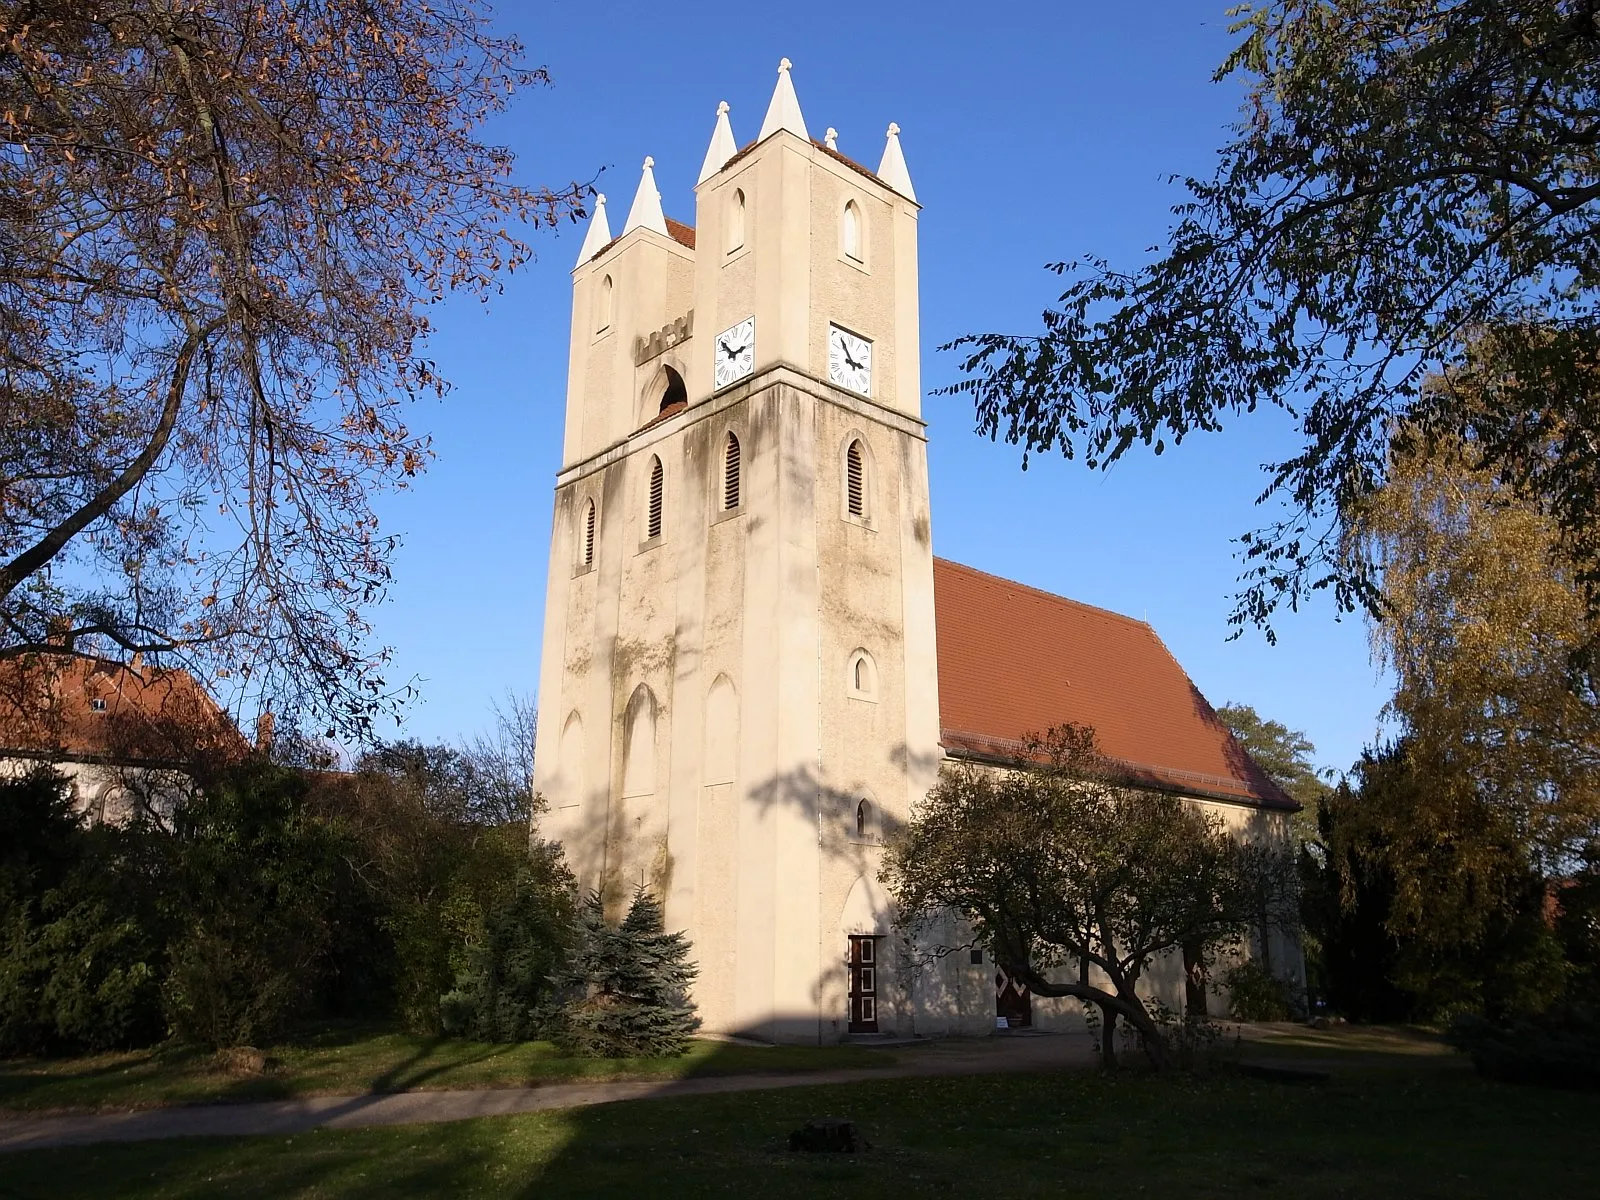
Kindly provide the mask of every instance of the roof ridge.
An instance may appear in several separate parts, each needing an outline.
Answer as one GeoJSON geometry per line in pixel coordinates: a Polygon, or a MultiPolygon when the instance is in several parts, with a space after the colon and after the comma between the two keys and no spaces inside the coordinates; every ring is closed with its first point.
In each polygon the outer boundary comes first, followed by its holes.
{"type": "Polygon", "coordinates": [[[952,560],[941,558],[935,555],[935,562],[959,569],[1053,601],[1057,601],[1077,608],[1104,615],[1147,630],[1161,643],[1160,637],[1147,620],[1141,620],[1113,610],[1084,602],[1040,588],[1013,580],[952,560]]]}

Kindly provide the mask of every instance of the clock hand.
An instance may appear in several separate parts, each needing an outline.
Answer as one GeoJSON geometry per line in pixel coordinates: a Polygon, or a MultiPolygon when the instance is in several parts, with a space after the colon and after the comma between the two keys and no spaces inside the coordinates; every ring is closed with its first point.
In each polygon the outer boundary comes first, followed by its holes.
{"type": "Polygon", "coordinates": [[[730,350],[726,342],[719,341],[718,345],[729,358],[737,358],[739,352],[735,350],[730,350]]]}

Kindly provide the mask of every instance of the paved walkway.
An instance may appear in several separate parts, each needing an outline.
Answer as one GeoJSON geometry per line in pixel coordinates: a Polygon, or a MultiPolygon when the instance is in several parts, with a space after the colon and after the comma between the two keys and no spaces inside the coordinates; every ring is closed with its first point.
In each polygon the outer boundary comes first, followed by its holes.
{"type": "Polygon", "coordinates": [[[443,1122],[648,1098],[665,1098],[926,1076],[1045,1071],[1090,1065],[1095,1061],[1088,1035],[1043,1034],[977,1039],[951,1039],[897,1049],[898,1063],[888,1068],[705,1077],[670,1081],[617,1081],[469,1091],[419,1091],[382,1095],[324,1096],[269,1102],[171,1107],[119,1113],[0,1118],[0,1153],[45,1147],[182,1137],[292,1134],[317,1129],[443,1122]]]}

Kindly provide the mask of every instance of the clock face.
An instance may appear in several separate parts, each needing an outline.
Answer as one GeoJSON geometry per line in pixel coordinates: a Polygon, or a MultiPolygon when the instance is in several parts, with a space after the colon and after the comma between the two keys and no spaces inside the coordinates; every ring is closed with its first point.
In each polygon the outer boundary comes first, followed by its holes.
{"type": "Polygon", "coordinates": [[[723,332],[715,338],[714,351],[715,358],[714,379],[715,388],[720,389],[749,374],[753,367],[754,339],[754,317],[750,316],[723,332]]]}
{"type": "Polygon", "coordinates": [[[871,365],[872,343],[836,326],[829,326],[829,378],[834,384],[863,395],[871,395],[871,365]]]}

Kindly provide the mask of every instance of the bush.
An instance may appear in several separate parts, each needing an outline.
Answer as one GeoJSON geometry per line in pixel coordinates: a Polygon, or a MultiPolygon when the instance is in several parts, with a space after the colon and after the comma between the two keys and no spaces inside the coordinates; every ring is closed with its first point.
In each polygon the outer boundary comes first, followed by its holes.
{"type": "Polygon", "coordinates": [[[1230,1014],[1235,1020],[1255,1022],[1288,1021],[1297,1016],[1295,1000],[1287,984],[1272,974],[1259,961],[1251,959],[1237,964],[1226,973],[1222,982],[1229,995],[1230,1014]]]}
{"type": "Polygon", "coordinates": [[[174,1035],[213,1048],[263,1043],[282,1035],[292,1020],[308,1014],[324,972],[337,914],[333,906],[344,861],[339,831],[310,818],[305,809],[305,783],[298,773],[257,762],[232,774],[178,810],[173,848],[177,861],[171,898],[177,932],[170,949],[170,971],[163,987],[164,1009],[174,1035]]]}
{"type": "Polygon", "coordinates": [[[1470,1054],[1478,1073],[1501,1082],[1579,1090],[1600,1090],[1600,1014],[1590,1007],[1574,1007],[1506,1023],[1496,1023],[1474,1014],[1461,1015],[1450,1023],[1446,1036],[1451,1045],[1470,1054]]]}
{"type": "Polygon", "coordinates": [[[554,985],[552,981],[572,948],[574,915],[569,875],[556,848],[543,845],[520,851],[521,862],[511,874],[510,885],[483,915],[481,928],[466,948],[466,965],[456,976],[455,987],[440,999],[440,1014],[445,1033],[486,1041],[509,1042],[533,1039],[543,1033],[554,985]]]}
{"type": "Polygon", "coordinates": [[[125,853],[144,831],[84,830],[72,811],[65,782],[49,771],[13,780],[0,781],[0,1055],[90,1052],[148,1043],[163,1033],[159,1001],[160,939],[149,914],[118,889],[125,853]]]}
{"type": "Polygon", "coordinates": [[[688,960],[689,945],[683,933],[666,933],[660,905],[642,887],[635,896],[626,919],[614,928],[605,921],[600,896],[592,892],[579,912],[577,943],[560,981],[567,998],[556,1021],[555,1041],[569,1053],[590,1057],[675,1056],[684,1053],[699,1022],[686,992],[697,971],[688,960]]]}

